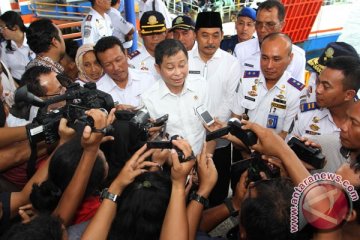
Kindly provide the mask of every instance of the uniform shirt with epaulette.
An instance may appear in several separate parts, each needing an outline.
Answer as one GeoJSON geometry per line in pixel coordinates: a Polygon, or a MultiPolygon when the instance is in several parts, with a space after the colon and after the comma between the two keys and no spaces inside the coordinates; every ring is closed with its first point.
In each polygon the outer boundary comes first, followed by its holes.
{"type": "Polygon", "coordinates": [[[273,128],[278,134],[282,131],[287,132],[298,110],[301,90],[305,87],[302,83],[296,80],[286,71],[278,81],[271,89],[267,89],[265,78],[260,71],[248,70],[244,70],[242,76],[241,81],[236,91],[232,112],[238,115],[247,114],[250,121],[255,122],[264,127],[273,128]]]}
{"type": "Polygon", "coordinates": [[[228,36],[224,36],[223,40],[221,41],[220,48],[225,51],[231,53],[229,54],[233,54],[235,46],[239,43],[237,33],[236,35],[228,36]]]}
{"type": "Polygon", "coordinates": [[[315,103],[304,103],[300,105],[300,110],[297,114],[294,120],[293,126],[289,130],[289,136],[286,138],[290,139],[291,137],[296,135],[301,136],[305,136],[327,134],[333,134],[331,133],[340,134],[340,129],[336,125],[332,117],[330,112],[327,108],[323,108],[319,109],[315,103]]]}
{"type": "Polygon", "coordinates": [[[91,8],[91,9],[88,14],[83,21],[81,27],[82,38],[83,44],[87,44],[89,43],[96,44],[97,41],[103,37],[108,36],[112,36],[113,34],[113,28],[111,20],[108,14],[104,13],[104,17],[103,17],[95,10],[91,8]]]}
{"type": "Polygon", "coordinates": [[[160,77],[161,76],[157,73],[154,63],[155,65],[155,58],[151,56],[144,46],[139,48],[139,49],[129,54],[128,55],[128,62],[131,67],[139,70],[151,73],[157,81],[160,77]]]}
{"type": "MultiPolygon", "coordinates": [[[[237,44],[234,50],[234,54],[238,59],[243,69],[245,68],[249,68],[253,70],[257,70],[260,69],[260,60],[261,54],[259,42],[257,38],[254,38],[237,44]]],[[[291,74],[294,78],[304,84],[305,78],[305,66],[306,62],[305,55],[305,51],[299,47],[293,44],[292,47],[293,58],[286,70],[291,74]]]]}

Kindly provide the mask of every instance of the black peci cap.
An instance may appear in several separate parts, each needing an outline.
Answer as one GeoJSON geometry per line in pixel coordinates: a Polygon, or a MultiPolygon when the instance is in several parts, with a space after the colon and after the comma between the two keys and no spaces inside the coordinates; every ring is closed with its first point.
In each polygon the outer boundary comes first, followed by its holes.
{"type": "Polygon", "coordinates": [[[219,12],[200,12],[197,17],[196,23],[195,26],[195,30],[197,30],[200,28],[220,28],[222,31],[222,22],[221,17],[219,12]]]}

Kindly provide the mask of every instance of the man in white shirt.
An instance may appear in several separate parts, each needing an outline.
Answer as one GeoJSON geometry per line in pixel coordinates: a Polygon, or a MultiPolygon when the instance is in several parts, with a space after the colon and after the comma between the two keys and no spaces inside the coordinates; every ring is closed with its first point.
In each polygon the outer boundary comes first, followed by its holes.
{"type": "Polygon", "coordinates": [[[101,38],[107,36],[113,36],[113,26],[111,20],[109,16],[106,12],[110,10],[111,6],[111,2],[108,0],[88,0],[91,2],[92,6],[89,13],[83,21],[81,26],[82,40],[84,45],[90,43],[95,44],[101,38]]]}
{"type": "MultiPolygon", "coordinates": [[[[242,68],[246,67],[248,68],[252,68],[255,70],[259,69],[260,57],[261,56],[260,49],[261,44],[263,40],[268,34],[277,32],[281,32],[281,31],[285,24],[284,20],[285,16],[285,9],[283,5],[280,1],[274,0],[269,0],[260,4],[257,11],[255,26],[258,38],[251,39],[247,41],[243,42],[237,44],[234,50],[234,54],[239,60],[242,68]]],[[[305,62],[306,64],[305,54],[304,50],[300,48],[293,44],[292,48],[292,52],[294,56],[292,61],[288,67],[287,70],[295,79],[303,83],[304,83],[305,79],[305,62]]]]}
{"type": "Polygon", "coordinates": [[[126,21],[121,15],[121,14],[118,10],[120,4],[120,0],[111,0],[111,7],[109,11],[107,13],[110,17],[114,28],[113,31],[113,36],[115,36],[119,38],[119,39],[123,44],[124,48],[130,48],[131,46],[129,43],[126,47],[124,42],[130,42],[133,38],[134,31],[134,27],[131,23],[126,21]]]}
{"type": "Polygon", "coordinates": [[[166,35],[166,29],[164,17],[160,12],[154,11],[149,11],[144,13],[140,20],[140,30],[139,35],[143,40],[143,46],[128,55],[129,63],[133,68],[151,73],[157,80],[160,76],[155,68],[155,48],[158,43],[165,39],[166,35]]]}
{"type": "Polygon", "coordinates": [[[95,54],[99,62],[103,68],[106,74],[98,81],[96,83],[98,89],[108,93],[113,97],[114,101],[118,103],[117,109],[133,109],[139,106],[140,102],[140,95],[153,84],[155,81],[152,75],[148,73],[129,68],[125,51],[119,39],[113,36],[101,38],[94,47],[95,54]]]}
{"type": "MultiPolygon", "coordinates": [[[[219,48],[223,36],[221,16],[218,12],[199,12],[196,22],[195,28],[197,43],[197,47],[193,49],[189,55],[189,75],[194,76],[201,76],[206,79],[208,86],[208,93],[212,100],[212,107],[208,110],[213,113],[215,117],[222,121],[227,122],[231,115],[231,107],[236,87],[240,79],[240,65],[237,59],[228,53],[219,48]]],[[[212,205],[219,204],[227,197],[228,185],[230,179],[231,149],[229,142],[224,140],[218,140],[213,159],[219,173],[218,182],[209,198],[212,205]]]]}
{"type": "Polygon", "coordinates": [[[243,71],[241,82],[237,91],[232,109],[233,115],[241,119],[246,116],[250,121],[258,123],[264,127],[271,128],[285,139],[289,128],[299,108],[301,91],[305,86],[300,82],[293,78],[290,73],[286,71],[287,67],[290,63],[293,57],[291,50],[292,44],[291,40],[287,35],[280,33],[272,33],[265,37],[261,47],[261,56],[260,63],[261,69],[253,70],[247,70],[243,71]]]}
{"type": "Polygon", "coordinates": [[[188,51],[191,51],[195,46],[196,48],[196,41],[195,24],[191,18],[189,16],[183,15],[184,16],[179,16],[175,18],[172,22],[172,26],[171,30],[173,33],[174,39],[176,39],[180,41],[185,46],[188,51]]]}
{"type": "Polygon", "coordinates": [[[169,117],[166,129],[170,136],[179,135],[188,140],[195,154],[200,153],[205,139],[205,129],[196,113],[195,109],[201,106],[209,110],[210,102],[205,80],[201,76],[191,77],[188,73],[188,54],[186,48],[177,40],[171,39],[167,39],[158,44],[155,52],[156,64],[156,68],[161,76],[160,80],[141,96],[143,102],[153,119],[163,116],[165,114],[169,114],[169,117]]]}

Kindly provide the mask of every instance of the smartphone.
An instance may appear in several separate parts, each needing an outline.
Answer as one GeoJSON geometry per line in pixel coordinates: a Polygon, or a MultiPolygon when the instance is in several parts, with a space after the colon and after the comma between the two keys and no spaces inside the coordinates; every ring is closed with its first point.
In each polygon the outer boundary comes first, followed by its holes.
{"type": "Polygon", "coordinates": [[[205,108],[202,104],[201,106],[197,107],[195,110],[197,114],[201,120],[202,122],[208,126],[209,126],[214,123],[214,119],[210,114],[205,108]]]}

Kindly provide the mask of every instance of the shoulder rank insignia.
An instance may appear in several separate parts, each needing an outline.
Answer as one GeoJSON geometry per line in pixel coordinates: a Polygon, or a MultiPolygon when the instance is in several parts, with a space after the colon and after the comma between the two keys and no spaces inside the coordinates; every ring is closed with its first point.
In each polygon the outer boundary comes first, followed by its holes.
{"type": "Polygon", "coordinates": [[[318,107],[316,103],[317,102],[309,102],[311,103],[306,103],[300,104],[300,110],[301,112],[305,112],[313,110],[318,109],[318,107]]]}
{"type": "Polygon", "coordinates": [[[231,39],[232,36],[231,35],[227,35],[223,37],[223,40],[227,40],[231,39]]]}
{"type": "Polygon", "coordinates": [[[86,21],[91,21],[92,17],[92,15],[89,15],[86,17],[86,21]]]}
{"type": "Polygon", "coordinates": [[[293,78],[289,78],[287,82],[291,85],[297,89],[301,91],[305,86],[305,85],[298,81],[293,78]]]}
{"type": "Polygon", "coordinates": [[[242,77],[247,78],[259,77],[260,73],[260,71],[245,71],[244,74],[245,75],[242,77]]]}
{"type": "Polygon", "coordinates": [[[131,59],[132,59],[139,55],[140,53],[140,51],[136,50],[135,51],[130,53],[129,55],[128,53],[128,58],[131,59]]]}

